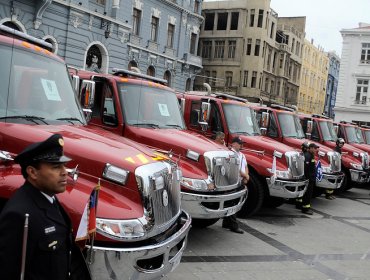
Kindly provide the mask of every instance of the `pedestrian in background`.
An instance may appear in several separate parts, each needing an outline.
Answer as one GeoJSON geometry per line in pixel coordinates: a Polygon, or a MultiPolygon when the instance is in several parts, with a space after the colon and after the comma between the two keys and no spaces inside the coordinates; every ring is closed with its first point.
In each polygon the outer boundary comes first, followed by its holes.
{"type": "Polygon", "coordinates": [[[32,144],[26,148],[15,158],[15,162],[20,164],[22,174],[25,179],[25,183],[13,195],[6,204],[0,215],[0,269],[1,279],[13,280],[20,279],[22,258],[25,257],[24,280],[57,280],[76,279],[80,280],[91,279],[89,271],[81,252],[72,239],[72,231],[70,218],[61,205],[55,195],[65,191],[67,183],[67,174],[65,163],[72,160],[64,155],[63,150],[64,141],[61,135],[55,134],[44,141],[32,144]],[[29,215],[26,255],[22,253],[25,213],[29,215]]]}
{"type": "MultiPolygon", "coordinates": [[[[236,214],[229,216],[224,218],[223,220],[222,227],[230,229],[230,231],[241,234],[245,233],[244,232],[244,231],[240,229],[236,216],[236,214]]],[[[216,132],[215,138],[215,142],[216,142],[222,145],[225,145],[225,135],[223,132],[219,131],[220,132],[216,132]]]]}
{"type": "Polygon", "coordinates": [[[313,212],[311,208],[311,201],[313,192],[316,182],[316,166],[315,155],[318,151],[319,147],[315,143],[311,143],[308,145],[308,149],[304,154],[305,159],[304,166],[304,172],[305,176],[309,181],[307,189],[305,193],[302,198],[302,207],[301,209],[302,213],[308,214],[309,215],[313,215],[313,212]]]}

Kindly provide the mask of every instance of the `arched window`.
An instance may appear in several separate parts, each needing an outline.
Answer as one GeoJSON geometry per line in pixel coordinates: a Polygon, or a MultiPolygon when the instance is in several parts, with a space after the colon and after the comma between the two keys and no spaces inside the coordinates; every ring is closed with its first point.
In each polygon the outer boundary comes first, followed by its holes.
{"type": "Polygon", "coordinates": [[[171,73],[168,69],[167,71],[165,71],[164,75],[164,79],[167,80],[167,84],[170,88],[172,85],[172,80],[171,73]]]}
{"type": "Polygon", "coordinates": [[[154,77],[155,75],[155,68],[153,66],[149,66],[147,70],[147,75],[152,76],[154,77]]]}
{"type": "Polygon", "coordinates": [[[191,80],[189,77],[186,81],[186,91],[191,91],[191,80]]]}
{"type": "Polygon", "coordinates": [[[22,31],[15,23],[10,21],[7,21],[3,23],[3,25],[8,27],[22,32],[22,31]]]}
{"type": "Polygon", "coordinates": [[[101,72],[102,60],[102,55],[100,49],[95,45],[94,45],[90,47],[87,53],[86,62],[86,68],[87,70],[99,73],[101,72]]]}
{"type": "Polygon", "coordinates": [[[43,38],[45,42],[50,43],[52,46],[52,52],[55,54],[57,54],[58,50],[58,44],[56,39],[51,36],[47,35],[49,36],[46,36],[43,38]]]}
{"type": "Polygon", "coordinates": [[[136,67],[137,69],[138,66],[136,61],[135,60],[131,60],[128,65],[128,70],[131,70],[131,67],[136,67]]]}

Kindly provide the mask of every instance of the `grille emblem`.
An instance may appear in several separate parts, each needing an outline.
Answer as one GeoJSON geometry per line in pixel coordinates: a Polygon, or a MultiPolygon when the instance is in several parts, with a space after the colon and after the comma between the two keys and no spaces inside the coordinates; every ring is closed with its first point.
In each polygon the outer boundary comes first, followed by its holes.
{"type": "Polygon", "coordinates": [[[222,176],[225,176],[226,172],[226,170],[224,166],[221,167],[221,172],[222,176]]]}
{"type": "Polygon", "coordinates": [[[168,194],[166,190],[164,190],[162,194],[162,199],[163,205],[166,207],[167,206],[169,201],[168,196],[168,194]]]}

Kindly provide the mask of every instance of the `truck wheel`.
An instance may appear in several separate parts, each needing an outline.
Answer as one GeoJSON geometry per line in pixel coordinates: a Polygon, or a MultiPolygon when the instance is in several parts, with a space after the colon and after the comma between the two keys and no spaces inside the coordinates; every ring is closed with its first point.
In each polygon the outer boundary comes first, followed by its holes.
{"type": "Polygon", "coordinates": [[[198,219],[192,218],[192,224],[194,227],[201,228],[205,228],[214,224],[219,220],[219,218],[211,219],[198,219]]]}
{"type": "Polygon", "coordinates": [[[270,208],[276,208],[280,206],[286,202],[287,202],[287,199],[282,198],[278,197],[267,196],[264,201],[264,206],[270,208]]]}
{"type": "Polygon", "coordinates": [[[259,211],[263,203],[264,197],[264,193],[265,193],[263,184],[261,182],[257,175],[251,174],[250,179],[247,186],[248,186],[248,194],[247,199],[245,203],[237,214],[239,218],[245,218],[250,217],[259,211]]]}

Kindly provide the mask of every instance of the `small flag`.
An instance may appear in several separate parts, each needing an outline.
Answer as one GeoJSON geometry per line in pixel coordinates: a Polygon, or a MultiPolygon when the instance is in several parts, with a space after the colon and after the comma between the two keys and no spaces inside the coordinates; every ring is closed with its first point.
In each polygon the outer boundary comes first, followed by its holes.
{"type": "Polygon", "coordinates": [[[276,171],[276,158],[274,155],[273,160],[271,171],[272,175],[270,178],[271,185],[272,184],[274,184],[276,180],[277,176],[276,171]]]}
{"type": "Polygon", "coordinates": [[[96,230],[96,212],[97,208],[98,196],[100,188],[100,178],[99,180],[98,185],[93,189],[85,206],[77,232],[75,241],[76,240],[77,241],[90,239],[90,236],[95,234],[96,230]]]}
{"type": "Polygon", "coordinates": [[[316,181],[321,182],[321,181],[323,177],[323,172],[321,164],[321,162],[319,159],[316,166],[316,181]]]}

